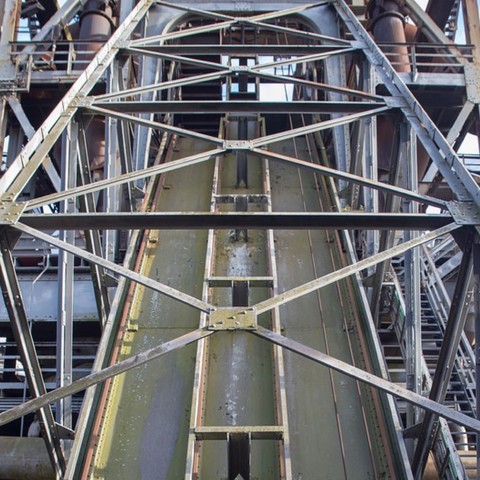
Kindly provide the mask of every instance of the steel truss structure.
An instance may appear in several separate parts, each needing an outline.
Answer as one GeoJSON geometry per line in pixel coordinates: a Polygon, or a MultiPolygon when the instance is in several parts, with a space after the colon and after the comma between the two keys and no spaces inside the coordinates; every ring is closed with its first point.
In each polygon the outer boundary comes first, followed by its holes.
{"type": "MultiPolygon", "coordinates": [[[[92,430],[112,378],[191,344],[198,344],[196,373],[200,371],[207,340],[243,331],[273,345],[279,402],[278,425],[237,428],[226,426],[215,431],[192,420],[187,446],[186,478],[196,478],[198,441],[229,438],[229,478],[250,478],[245,444],[253,438],[280,439],[281,478],[292,478],[287,401],[283,385],[283,350],[288,350],[378,390],[392,448],[396,478],[422,478],[430,450],[446,478],[460,478],[465,474],[448,434],[447,419],[471,435],[480,433],[480,419],[443,404],[462,340],[473,281],[475,294],[475,345],[480,345],[479,260],[480,189],[477,181],[456,152],[459,137],[463,137],[473,117],[478,125],[480,76],[478,47],[469,59],[446,38],[442,30],[411,0],[398,2],[442,53],[442,63],[458,65],[465,79],[467,99],[445,137],[413,93],[406,75],[399,72],[343,0],[314,3],[257,4],[254,11],[233,12],[230,3],[202,3],[202,9],[189,3],[139,0],[38,129],[33,131],[13,88],[7,102],[29,139],[0,179],[1,287],[31,399],[0,414],[0,426],[36,411],[52,465],[58,478],[82,478],[89,469],[92,430]],[[233,229],[238,237],[257,230],[267,232],[271,247],[276,230],[331,230],[339,233],[338,241],[348,261],[327,274],[280,292],[275,273],[265,277],[216,277],[205,269],[209,285],[231,285],[241,292],[241,282],[270,287],[272,295],[251,305],[233,304],[221,308],[205,294],[200,298],[145,275],[138,267],[144,231],[233,229]],[[249,195],[213,191],[211,211],[149,211],[156,188],[166,174],[221,161],[237,166],[237,183],[248,185],[248,169],[254,161],[288,166],[321,177],[336,200],[335,211],[274,211],[269,190],[249,195]],[[284,335],[278,318],[266,327],[260,316],[267,313],[277,318],[280,307],[346,279],[354,292],[372,360],[365,370],[284,335]],[[61,252],[58,266],[62,318],[58,318],[61,354],[58,388],[46,390],[13,257],[20,238],[30,238],[61,252]],[[121,327],[122,312],[133,284],[142,286],[194,309],[199,316],[198,328],[117,362],[112,352],[121,327]],[[454,239],[460,249],[456,285],[452,298],[442,300],[446,313],[444,336],[434,378],[427,383],[422,350],[420,298],[422,261],[433,258],[435,246],[454,239]],[[102,335],[92,373],[72,381],[72,354],[74,258],[84,260],[90,267],[102,335]],[[392,260],[401,257],[405,263],[405,299],[400,291],[404,320],[402,337],[407,373],[406,387],[388,379],[378,337],[392,260]],[[233,139],[188,125],[191,115],[214,115],[238,120],[279,114],[308,120],[274,132],[259,128],[254,136],[233,139]],[[106,122],[105,177],[93,182],[88,141],[89,127],[98,117],[106,122]],[[395,125],[389,181],[377,174],[377,120],[386,118],[395,125]],[[161,149],[180,137],[202,146],[199,152],[164,161],[160,155],[151,163],[152,144],[161,149]],[[294,93],[289,101],[272,101],[249,95],[248,85],[276,84],[289,85],[294,93]],[[315,142],[320,152],[318,162],[281,152],[275,146],[299,139],[315,142]],[[442,183],[442,195],[427,189],[417,174],[417,140],[431,161],[426,175],[442,183]],[[212,83],[224,86],[223,100],[181,98],[179,91],[212,83]],[[27,198],[25,192],[42,167],[56,191],[27,198]],[[214,32],[250,35],[251,43],[231,41],[216,45],[195,41],[214,32]],[[71,396],[86,390],[82,411],[74,432],[71,417],[71,396]],[[128,232],[128,246],[123,264],[114,256],[119,247],[119,231],[128,232]],[[58,143],[62,143],[62,172],[59,177],[49,156],[58,143]],[[395,402],[406,401],[406,429],[400,428],[395,402]],[[254,42],[263,36],[285,39],[277,44],[254,42]],[[75,437],[72,450],[66,459],[64,440],[75,437]],[[75,231],[84,231],[84,242],[75,241],[75,231]],[[183,68],[193,68],[193,75],[176,74],[183,68]],[[139,72],[135,84],[128,77],[136,68],[139,72]],[[104,81],[107,88],[99,94],[95,87],[104,81]],[[235,210],[219,209],[220,204],[235,205],[235,210]],[[345,78],[347,58],[353,73],[345,78]],[[117,286],[112,298],[112,282],[117,286]]],[[[71,0],[53,15],[30,44],[16,55],[16,70],[24,75],[41,56],[38,52],[53,26],[68,23],[82,5],[71,0]]],[[[472,17],[479,14],[475,2],[465,0],[465,12],[472,17]]],[[[195,385],[191,410],[198,408],[201,386],[195,385]]],[[[478,28],[471,27],[469,41],[478,46],[478,28]]],[[[431,259],[430,272],[437,268],[431,259]]]]}

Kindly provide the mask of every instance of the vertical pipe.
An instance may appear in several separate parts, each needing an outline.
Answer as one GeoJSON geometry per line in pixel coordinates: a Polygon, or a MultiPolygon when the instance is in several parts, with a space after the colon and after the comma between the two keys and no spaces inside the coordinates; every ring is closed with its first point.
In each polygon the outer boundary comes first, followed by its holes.
{"type": "MultiPolygon", "coordinates": [[[[394,68],[398,72],[410,72],[410,66],[407,46],[405,45],[406,39],[404,26],[405,22],[404,16],[400,13],[400,8],[396,2],[392,0],[371,0],[367,6],[367,10],[370,20],[370,28],[376,42],[399,44],[382,48],[387,55],[394,68]]],[[[378,167],[380,180],[387,180],[393,158],[392,153],[394,149],[392,142],[395,131],[395,122],[389,117],[380,116],[377,123],[378,143],[378,167]]]]}

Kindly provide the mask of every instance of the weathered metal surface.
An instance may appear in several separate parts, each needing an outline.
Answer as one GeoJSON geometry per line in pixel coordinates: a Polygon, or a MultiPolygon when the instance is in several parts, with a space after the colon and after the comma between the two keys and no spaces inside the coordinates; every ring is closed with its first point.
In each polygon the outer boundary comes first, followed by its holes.
{"type": "Polygon", "coordinates": [[[0,439],[0,478],[12,480],[23,480],[27,478],[38,480],[55,480],[55,475],[49,457],[47,450],[41,438],[22,437],[6,437],[2,436],[0,439]]]}

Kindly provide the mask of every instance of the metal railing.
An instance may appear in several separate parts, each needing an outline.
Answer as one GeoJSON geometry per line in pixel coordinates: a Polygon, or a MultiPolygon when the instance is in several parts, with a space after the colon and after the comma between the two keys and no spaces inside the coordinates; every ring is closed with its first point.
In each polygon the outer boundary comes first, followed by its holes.
{"type": "Polygon", "coordinates": [[[473,45],[452,44],[448,46],[442,44],[420,43],[378,43],[381,49],[395,69],[399,71],[404,71],[406,66],[410,70],[412,81],[415,81],[419,73],[443,73],[447,74],[456,73],[463,73],[465,62],[469,63],[473,61],[473,45]],[[459,55],[451,50],[454,48],[459,54],[459,55]]]}

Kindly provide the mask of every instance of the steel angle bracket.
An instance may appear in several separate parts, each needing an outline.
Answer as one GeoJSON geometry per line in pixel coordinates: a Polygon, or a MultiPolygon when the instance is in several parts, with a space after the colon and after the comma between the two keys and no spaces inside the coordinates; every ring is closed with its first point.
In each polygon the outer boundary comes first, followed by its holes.
{"type": "Polygon", "coordinates": [[[257,315],[255,307],[225,307],[227,308],[219,307],[221,308],[216,308],[210,311],[208,318],[208,324],[207,329],[216,331],[225,330],[229,331],[242,330],[246,330],[253,331],[258,329],[257,320],[257,315]]]}
{"type": "Polygon", "coordinates": [[[17,223],[20,219],[21,215],[25,209],[26,205],[25,203],[19,203],[12,201],[11,197],[5,197],[0,200],[0,225],[12,225],[17,223]]]}
{"type": "Polygon", "coordinates": [[[480,225],[480,207],[473,202],[465,201],[452,201],[447,204],[449,210],[455,222],[459,225],[469,225],[476,226],[480,225]]]}

